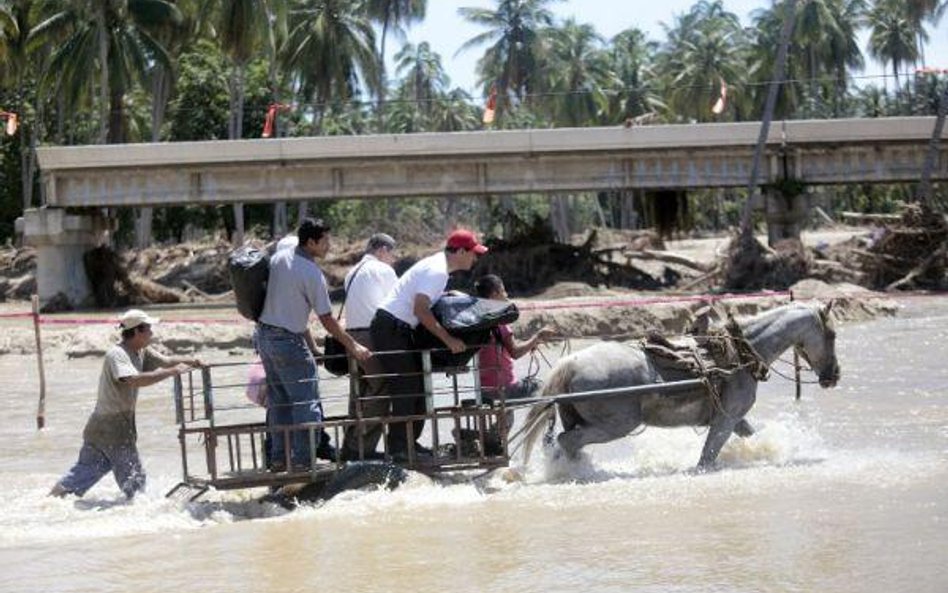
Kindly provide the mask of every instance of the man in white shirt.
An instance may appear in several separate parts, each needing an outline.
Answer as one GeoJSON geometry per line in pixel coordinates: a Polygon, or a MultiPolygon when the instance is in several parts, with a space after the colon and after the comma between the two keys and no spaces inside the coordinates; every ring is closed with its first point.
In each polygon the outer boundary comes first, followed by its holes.
{"type": "MultiPolygon", "coordinates": [[[[459,228],[448,236],[444,250],[421,260],[404,273],[379,307],[371,323],[371,338],[384,372],[388,375],[385,380],[385,392],[391,399],[391,413],[394,417],[425,414],[424,381],[420,356],[417,352],[407,352],[415,349],[414,330],[420,322],[453,353],[459,353],[467,349],[463,341],[450,335],[432,313],[431,306],[444,292],[450,274],[456,271],[470,270],[479,255],[487,252],[487,247],[479,243],[473,232],[459,228]],[[389,351],[400,351],[395,354],[383,354],[389,351]]],[[[420,436],[424,426],[424,419],[412,423],[410,436],[407,423],[391,423],[388,438],[388,450],[396,460],[408,459],[410,447],[423,456],[431,453],[413,441],[420,436]]]]}
{"type": "MultiPolygon", "coordinates": [[[[344,283],[345,290],[344,315],[347,332],[357,341],[372,351],[370,325],[378,307],[397,282],[398,278],[392,266],[395,260],[396,240],[384,233],[376,233],[368,241],[364,257],[346,275],[344,283]]],[[[350,390],[349,413],[350,418],[375,418],[386,415],[388,411],[388,399],[383,397],[384,379],[366,379],[365,375],[378,375],[385,372],[376,356],[359,363],[361,371],[357,378],[358,391],[350,390]]],[[[358,427],[352,426],[346,429],[342,455],[344,460],[371,459],[377,457],[375,451],[382,434],[382,424],[365,424],[360,448],[358,427]]]]}

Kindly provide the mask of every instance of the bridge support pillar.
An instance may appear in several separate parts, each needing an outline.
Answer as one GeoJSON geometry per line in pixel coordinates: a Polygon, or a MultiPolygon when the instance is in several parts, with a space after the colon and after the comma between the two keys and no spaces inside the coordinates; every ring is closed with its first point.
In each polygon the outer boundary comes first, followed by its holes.
{"type": "Polygon", "coordinates": [[[768,244],[772,246],[779,241],[786,239],[793,239],[800,240],[801,232],[805,225],[808,217],[810,206],[810,196],[806,193],[790,196],[785,195],[777,191],[769,190],[766,196],[766,219],[768,230],[768,244]]]}
{"type": "Polygon", "coordinates": [[[106,217],[98,214],[67,214],[65,209],[42,208],[25,210],[23,217],[17,222],[22,225],[24,242],[37,248],[36,285],[41,304],[46,305],[61,293],[71,306],[87,306],[92,304],[92,288],[86,274],[83,257],[86,252],[102,244],[108,237],[107,232],[113,229],[106,217]]]}

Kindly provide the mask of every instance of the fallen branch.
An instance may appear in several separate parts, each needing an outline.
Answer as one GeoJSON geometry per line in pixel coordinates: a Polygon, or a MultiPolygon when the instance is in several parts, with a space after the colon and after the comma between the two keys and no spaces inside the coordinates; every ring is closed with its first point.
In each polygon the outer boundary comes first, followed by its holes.
{"type": "Polygon", "coordinates": [[[624,251],[623,255],[628,259],[655,260],[680,265],[703,272],[708,272],[711,266],[682,255],[674,253],[651,250],[642,250],[638,251],[624,251]]]}
{"type": "Polygon", "coordinates": [[[709,272],[680,287],[682,291],[687,291],[692,289],[707,281],[710,281],[719,276],[722,271],[721,267],[716,267],[709,272]]]}
{"type": "Polygon", "coordinates": [[[948,255],[948,243],[943,242],[940,248],[931,254],[904,277],[888,285],[885,289],[887,292],[899,289],[908,286],[915,281],[916,278],[926,273],[931,266],[939,259],[948,255]]]}

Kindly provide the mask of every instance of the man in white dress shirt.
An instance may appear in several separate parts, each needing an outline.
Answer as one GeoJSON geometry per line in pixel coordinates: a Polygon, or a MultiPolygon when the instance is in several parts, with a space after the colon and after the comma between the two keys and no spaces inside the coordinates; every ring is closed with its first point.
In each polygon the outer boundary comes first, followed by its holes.
{"type": "MultiPolygon", "coordinates": [[[[393,267],[396,243],[392,237],[384,233],[377,233],[368,240],[364,257],[347,274],[344,283],[346,294],[344,313],[346,329],[355,340],[371,350],[370,325],[378,307],[394,286],[398,279],[393,267]]],[[[378,418],[388,413],[388,399],[383,397],[384,379],[366,379],[364,375],[377,375],[384,372],[378,358],[374,356],[360,363],[361,371],[358,376],[359,398],[354,391],[350,391],[349,414],[351,418],[378,418]]],[[[374,459],[378,457],[375,451],[382,434],[382,425],[368,423],[362,433],[362,459],[374,459]]],[[[342,455],[345,460],[360,460],[359,431],[353,426],[346,430],[342,455]]]]}
{"type": "MultiPolygon", "coordinates": [[[[376,354],[386,375],[385,384],[386,395],[390,398],[391,414],[397,417],[423,415],[426,411],[421,356],[415,351],[414,334],[415,329],[420,323],[454,353],[459,353],[468,348],[464,342],[448,333],[431,311],[432,304],[444,293],[450,274],[457,271],[470,270],[479,256],[487,252],[488,248],[480,243],[472,231],[458,228],[448,236],[443,250],[419,261],[404,273],[380,305],[371,323],[372,342],[377,350],[376,354]]],[[[432,453],[416,441],[424,429],[424,419],[409,422],[391,424],[388,436],[388,452],[398,461],[410,459],[412,447],[416,456],[429,457],[432,453]]]]}

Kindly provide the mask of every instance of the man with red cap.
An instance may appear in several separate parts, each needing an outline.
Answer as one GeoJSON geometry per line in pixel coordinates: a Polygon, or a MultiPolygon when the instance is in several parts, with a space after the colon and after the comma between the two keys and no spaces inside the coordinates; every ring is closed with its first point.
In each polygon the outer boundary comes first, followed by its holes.
{"type": "MultiPolygon", "coordinates": [[[[487,247],[479,243],[474,233],[464,229],[457,229],[448,236],[444,250],[421,260],[407,270],[382,302],[374,316],[370,327],[371,337],[381,364],[387,376],[385,393],[391,398],[391,415],[396,416],[425,414],[424,381],[420,356],[417,352],[404,352],[415,350],[414,330],[420,323],[454,353],[460,353],[467,347],[463,341],[450,335],[431,312],[432,305],[444,292],[451,272],[471,270],[478,256],[487,252],[487,247]],[[401,351],[393,354],[384,354],[390,351],[401,351]]],[[[412,439],[410,443],[407,423],[394,423],[389,427],[388,450],[396,460],[408,459],[409,447],[413,447],[416,454],[422,457],[430,455],[428,450],[415,442],[424,428],[424,420],[412,423],[412,439]]]]}

